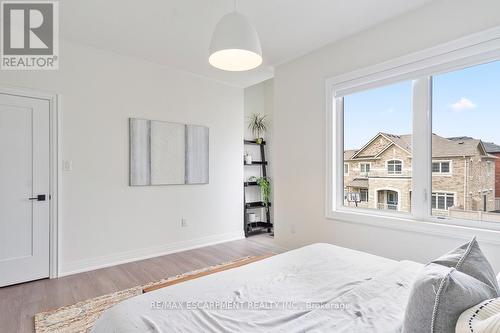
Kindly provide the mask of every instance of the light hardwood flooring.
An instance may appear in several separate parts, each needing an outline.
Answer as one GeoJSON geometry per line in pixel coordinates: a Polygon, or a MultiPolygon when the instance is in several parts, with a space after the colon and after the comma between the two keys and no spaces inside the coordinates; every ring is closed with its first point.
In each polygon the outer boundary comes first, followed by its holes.
{"type": "Polygon", "coordinates": [[[33,317],[35,313],[71,304],[105,294],[190,271],[248,256],[283,252],[281,248],[275,246],[272,238],[266,235],[259,235],[242,240],[234,241],[176,253],[154,258],[77,274],[52,280],[46,279],[0,288],[0,333],[34,332],[34,324],[33,317]]]}

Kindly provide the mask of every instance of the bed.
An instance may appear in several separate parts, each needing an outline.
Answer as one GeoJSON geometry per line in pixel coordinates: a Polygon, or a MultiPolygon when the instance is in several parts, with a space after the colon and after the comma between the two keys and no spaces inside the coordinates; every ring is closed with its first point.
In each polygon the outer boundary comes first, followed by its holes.
{"type": "Polygon", "coordinates": [[[328,244],[314,244],[240,267],[177,284],[129,299],[107,310],[98,321],[93,329],[93,333],[170,332],[318,332],[400,332],[405,308],[413,281],[422,265],[411,261],[397,261],[328,244]]]}

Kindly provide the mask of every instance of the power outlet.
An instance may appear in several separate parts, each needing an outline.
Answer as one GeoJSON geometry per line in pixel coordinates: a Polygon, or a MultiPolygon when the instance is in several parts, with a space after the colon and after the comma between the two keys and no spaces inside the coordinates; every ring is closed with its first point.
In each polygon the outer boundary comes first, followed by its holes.
{"type": "Polygon", "coordinates": [[[183,218],[181,220],[181,227],[184,228],[188,226],[188,224],[187,219],[183,218]]]}

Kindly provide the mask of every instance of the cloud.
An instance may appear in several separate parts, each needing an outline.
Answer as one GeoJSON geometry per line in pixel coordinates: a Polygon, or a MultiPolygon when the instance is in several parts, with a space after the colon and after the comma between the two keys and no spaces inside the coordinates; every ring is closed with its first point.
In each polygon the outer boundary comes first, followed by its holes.
{"type": "Polygon", "coordinates": [[[396,110],[392,107],[385,109],[380,109],[382,110],[378,111],[381,115],[387,114],[391,114],[395,112],[396,110]]]}
{"type": "Polygon", "coordinates": [[[451,107],[454,111],[469,110],[474,109],[478,106],[471,101],[471,100],[464,97],[463,96],[460,100],[455,103],[451,104],[450,108],[451,107]]]}

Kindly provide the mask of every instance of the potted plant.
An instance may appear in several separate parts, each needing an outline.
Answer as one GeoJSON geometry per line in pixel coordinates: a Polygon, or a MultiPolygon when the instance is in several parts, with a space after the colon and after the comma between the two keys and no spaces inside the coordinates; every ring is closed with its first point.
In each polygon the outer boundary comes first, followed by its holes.
{"type": "Polygon", "coordinates": [[[263,135],[267,130],[267,128],[266,115],[262,115],[257,113],[253,113],[249,118],[249,122],[248,129],[252,131],[253,136],[254,135],[257,144],[262,144],[263,140],[263,135]]]}
{"type": "Polygon", "coordinates": [[[270,196],[271,190],[269,178],[265,177],[257,177],[253,176],[249,178],[249,181],[255,181],[258,185],[260,189],[263,203],[266,208],[268,208],[270,199],[270,196]]]}

